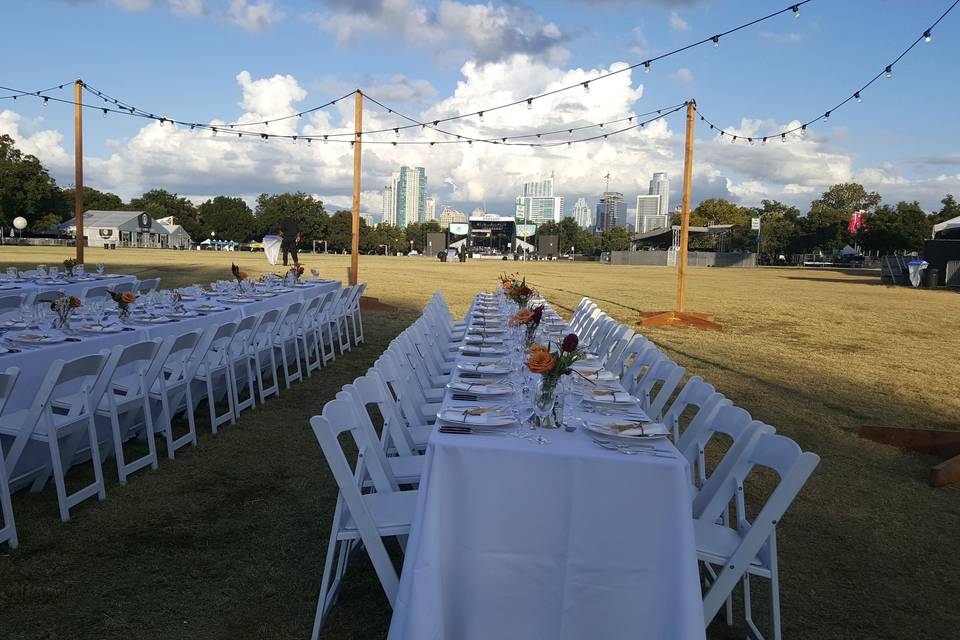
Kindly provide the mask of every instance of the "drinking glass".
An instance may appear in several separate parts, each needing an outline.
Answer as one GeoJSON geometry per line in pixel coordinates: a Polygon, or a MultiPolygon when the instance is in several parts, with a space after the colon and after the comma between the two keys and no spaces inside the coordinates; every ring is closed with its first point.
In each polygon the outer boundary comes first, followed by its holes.
{"type": "Polygon", "coordinates": [[[100,262],[96,264],[96,271],[99,276],[103,275],[105,270],[105,266],[104,263],[100,262]]]}
{"type": "Polygon", "coordinates": [[[542,392],[542,379],[534,392],[534,396],[532,400],[533,411],[537,419],[531,421],[530,431],[532,432],[529,439],[536,444],[549,444],[548,440],[538,433],[538,429],[541,423],[552,413],[555,401],[555,394],[546,394],[542,392]]]}
{"type": "Polygon", "coordinates": [[[35,313],[33,305],[24,303],[20,307],[20,316],[25,328],[36,328],[35,319],[35,313]]]}
{"type": "Polygon", "coordinates": [[[51,266],[49,269],[49,273],[50,277],[54,279],[58,277],[59,273],[59,267],[55,266],[51,266]]]}
{"type": "Polygon", "coordinates": [[[310,271],[314,278],[314,279],[318,279],[319,277],[319,269],[315,268],[311,268],[310,271]]]}

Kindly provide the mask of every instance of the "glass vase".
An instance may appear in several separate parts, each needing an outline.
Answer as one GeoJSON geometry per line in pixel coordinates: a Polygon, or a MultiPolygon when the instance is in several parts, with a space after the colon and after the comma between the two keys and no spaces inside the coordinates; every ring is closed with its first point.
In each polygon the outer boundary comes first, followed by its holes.
{"type": "Polygon", "coordinates": [[[560,428],[554,417],[554,409],[556,401],[557,384],[558,380],[555,376],[542,376],[538,384],[534,401],[534,407],[539,428],[553,429],[560,428]]]}

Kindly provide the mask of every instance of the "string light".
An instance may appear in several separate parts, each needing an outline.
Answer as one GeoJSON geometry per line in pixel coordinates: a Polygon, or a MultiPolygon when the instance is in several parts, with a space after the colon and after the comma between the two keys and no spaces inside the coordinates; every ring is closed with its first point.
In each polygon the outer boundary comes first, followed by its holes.
{"type": "Polygon", "coordinates": [[[800,15],[800,11],[798,5],[793,5],[795,6],[790,7],[791,10],[795,19],[799,19],[800,15]]]}
{"type": "Polygon", "coordinates": [[[858,103],[862,103],[862,98],[859,91],[858,91],[854,93],[854,97],[858,103]]]}
{"type": "Polygon", "coordinates": [[[582,84],[585,93],[589,94],[590,92],[589,82],[585,80],[582,84]]]}
{"type": "Polygon", "coordinates": [[[929,29],[924,32],[923,36],[926,43],[927,42],[928,43],[932,41],[932,34],[930,30],[929,29]]]}
{"type": "Polygon", "coordinates": [[[484,123],[484,113],[483,111],[479,111],[478,114],[480,123],[484,123]]]}
{"type": "Polygon", "coordinates": [[[645,73],[650,73],[652,62],[650,61],[645,61],[643,64],[645,73]]]}
{"type": "Polygon", "coordinates": [[[399,128],[394,128],[395,137],[399,139],[400,137],[400,135],[399,128]]]}
{"type": "Polygon", "coordinates": [[[892,76],[892,65],[887,65],[885,68],[884,73],[886,78],[891,78],[892,76]]]}
{"type": "Polygon", "coordinates": [[[711,38],[712,39],[714,49],[719,47],[719,36],[716,35],[711,38]]]}
{"type": "Polygon", "coordinates": [[[528,98],[526,101],[528,111],[532,109],[532,98],[528,98]]]}
{"type": "Polygon", "coordinates": [[[828,123],[830,116],[831,112],[829,111],[828,111],[824,113],[823,120],[824,124],[828,123]]]}

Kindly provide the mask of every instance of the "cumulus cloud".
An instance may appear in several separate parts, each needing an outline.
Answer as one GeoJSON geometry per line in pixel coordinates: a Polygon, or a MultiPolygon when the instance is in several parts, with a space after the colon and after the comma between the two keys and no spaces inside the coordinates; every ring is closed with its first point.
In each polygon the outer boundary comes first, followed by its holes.
{"type": "Polygon", "coordinates": [[[452,50],[464,49],[470,58],[482,63],[506,58],[516,53],[558,61],[565,59],[566,52],[563,45],[571,39],[555,25],[522,6],[511,4],[499,7],[489,4],[467,4],[452,0],[442,0],[435,11],[412,0],[364,0],[357,2],[342,0],[324,0],[328,12],[307,14],[307,20],[334,34],[339,46],[355,44],[360,38],[371,35],[397,37],[412,45],[433,48],[443,47],[445,56],[452,50]]]}
{"type": "Polygon", "coordinates": [[[676,11],[671,11],[668,22],[671,28],[677,31],[687,31],[689,27],[688,23],[682,18],[680,16],[676,11]]]}
{"type": "Polygon", "coordinates": [[[675,79],[682,83],[687,84],[693,82],[693,75],[691,71],[687,67],[682,67],[677,70],[674,75],[675,79]]]}
{"type": "Polygon", "coordinates": [[[226,15],[228,22],[250,31],[258,31],[272,26],[280,21],[283,17],[283,12],[275,9],[272,2],[266,1],[249,3],[245,0],[232,0],[226,15]]]}
{"type": "MultiPolygon", "coordinates": [[[[273,26],[284,18],[284,13],[274,7],[273,1],[228,0],[207,0],[107,0],[124,11],[143,12],[157,7],[167,9],[177,16],[185,18],[212,18],[251,31],[257,31],[273,26]]],[[[71,5],[96,5],[99,0],[62,0],[71,5]]]]}
{"type": "Polygon", "coordinates": [[[758,34],[761,39],[774,44],[782,44],[793,45],[802,43],[805,39],[804,34],[793,32],[781,33],[765,31],[762,31],[758,34]]]}
{"type": "MultiPolygon", "coordinates": [[[[326,100],[331,94],[310,92],[291,74],[259,78],[243,70],[236,75],[238,99],[235,113],[223,113],[210,124],[248,123],[243,139],[229,136],[225,127],[219,135],[154,122],[140,128],[132,137],[107,143],[107,151],[85,158],[85,174],[89,186],[113,191],[128,199],[156,186],[183,194],[227,194],[250,198],[261,192],[300,190],[316,195],[333,207],[349,207],[352,188],[352,150],[347,142],[311,143],[273,138],[263,143],[257,134],[315,136],[352,130],[353,100],[345,100],[331,108],[264,126],[261,121],[299,111],[326,100]]],[[[645,193],[651,173],[666,170],[672,180],[674,202],[680,201],[683,127],[682,113],[606,140],[547,148],[495,145],[392,146],[393,132],[365,137],[361,200],[364,211],[380,213],[380,191],[401,164],[426,167],[429,193],[438,195],[441,203],[468,210],[484,201],[490,211],[511,214],[519,185],[530,176],[555,174],[558,192],[571,202],[584,195],[592,205],[604,187],[603,174],[611,173],[611,186],[633,202],[637,193],[645,193]]],[[[751,206],[768,197],[804,207],[832,183],[856,180],[881,193],[887,201],[918,198],[926,208],[935,208],[945,193],[960,193],[960,173],[954,170],[959,159],[949,154],[929,165],[909,164],[911,168],[943,167],[939,175],[902,174],[895,163],[857,167],[835,133],[792,137],[787,143],[734,144],[699,125],[693,190],[695,200],[723,196],[751,206]]],[[[470,112],[578,83],[624,66],[624,62],[597,69],[563,68],[533,56],[519,55],[491,63],[468,62],[460,70],[461,79],[451,93],[437,96],[433,87],[403,76],[382,79],[378,97],[388,104],[412,95],[408,114],[424,121],[470,112]]],[[[450,122],[442,128],[460,135],[482,138],[588,125],[658,108],[644,97],[644,87],[629,70],[591,84],[591,91],[563,92],[534,101],[530,111],[524,105],[486,112],[483,123],[476,116],[450,122]]],[[[9,110],[0,112],[0,133],[9,133],[21,149],[40,158],[62,185],[72,184],[72,149],[61,132],[9,110]]],[[[745,119],[721,125],[738,136],[758,137],[799,124],[768,119],[745,119]]],[[[403,122],[381,109],[365,109],[365,129],[389,129],[403,122]]],[[[401,131],[401,139],[446,139],[439,132],[414,130],[401,131]]],[[[594,128],[571,136],[565,132],[547,139],[565,141],[598,133],[594,128]]],[[[641,72],[638,79],[656,82],[641,72]]]]}

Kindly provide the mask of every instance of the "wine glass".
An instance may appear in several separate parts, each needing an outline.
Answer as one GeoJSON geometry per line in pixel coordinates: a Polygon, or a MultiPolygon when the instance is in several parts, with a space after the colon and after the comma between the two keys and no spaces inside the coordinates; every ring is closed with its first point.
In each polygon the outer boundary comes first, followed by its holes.
{"type": "Polygon", "coordinates": [[[311,268],[310,271],[313,276],[314,280],[319,279],[319,269],[317,268],[311,268]]]}
{"type": "Polygon", "coordinates": [[[103,262],[99,262],[96,266],[96,271],[98,275],[99,276],[103,276],[103,275],[105,271],[105,265],[103,262]]]}
{"type": "Polygon", "coordinates": [[[532,432],[530,436],[530,441],[536,444],[549,444],[549,441],[537,432],[538,428],[553,410],[555,399],[554,394],[550,393],[544,393],[543,386],[544,381],[542,377],[534,393],[533,402],[533,411],[537,419],[531,421],[530,431],[532,432]]]}
{"type": "Polygon", "coordinates": [[[59,267],[55,266],[51,266],[50,268],[49,266],[49,274],[51,278],[52,279],[56,279],[59,275],[59,267]]]}

